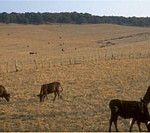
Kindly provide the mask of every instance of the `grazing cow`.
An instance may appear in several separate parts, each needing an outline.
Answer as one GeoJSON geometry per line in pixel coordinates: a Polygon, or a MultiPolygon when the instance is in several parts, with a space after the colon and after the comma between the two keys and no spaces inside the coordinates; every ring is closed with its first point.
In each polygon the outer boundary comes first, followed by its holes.
{"type": "Polygon", "coordinates": [[[60,96],[60,92],[64,91],[63,90],[63,89],[59,82],[51,82],[53,83],[43,84],[41,87],[40,93],[41,94],[37,95],[40,99],[40,102],[44,102],[44,98],[47,97],[48,100],[47,94],[52,93],[54,93],[54,100],[53,98],[54,102],[56,97],[58,94],[58,98],[60,96]],[[61,90],[59,89],[61,86],[61,90]]]}
{"type": "Polygon", "coordinates": [[[0,85],[0,97],[4,98],[3,97],[8,101],[6,102],[10,101],[10,94],[8,93],[7,92],[4,86],[0,85]]]}
{"type": "MultiPolygon", "coordinates": [[[[147,107],[150,101],[150,86],[149,86],[146,93],[145,93],[144,97],[140,99],[141,103],[142,101],[147,107]]],[[[131,127],[130,127],[131,129],[135,121],[135,119],[132,119],[131,122],[131,127]]]]}
{"type": "Polygon", "coordinates": [[[149,121],[150,123],[150,117],[147,106],[142,102],[136,101],[127,101],[116,99],[114,99],[110,101],[109,106],[111,110],[111,117],[109,125],[109,131],[111,131],[111,126],[113,121],[117,132],[118,130],[117,126],[117,122],[118,116],[120,116],[125,119],[133,118],[132,123],[131,121],[130,131],[132,131],[133,124],[134,124],[136,120],[137,122],[137,126],[138,124],[139,131],[141,131],[140,124],[141,122],[145,123],[148,131],[150,131],[150,126],[149,121]]]}
{"type": "Polygon", "coordinates": [[[150,85],[147,90],[147,91],[144,96],[141,100],[141,102],[146,103],[144,104],[148,105],[150,101],[150,85]]]}

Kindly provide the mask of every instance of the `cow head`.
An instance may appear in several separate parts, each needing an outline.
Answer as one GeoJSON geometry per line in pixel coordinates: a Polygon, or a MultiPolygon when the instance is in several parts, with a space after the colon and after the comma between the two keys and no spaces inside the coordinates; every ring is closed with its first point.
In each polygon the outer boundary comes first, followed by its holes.
{"type": "Polygon", "coordinates": [[[10,100],[10,94],[5,94],[4,98],[7,100],[8,103],[10,100]]]}
{"type": "Polygon", "coordinates": [[[36,95],[40,98],[40,102],[42,102],[44,97],[44,95],[40,94],[36,95]]]}
{"type": "Polygon", "coordinates": [[[141,100],[141,101],[147,105],[149,104],[150,100],[150,85],[147,90],[147,91],[144,96],[141,100]]]}

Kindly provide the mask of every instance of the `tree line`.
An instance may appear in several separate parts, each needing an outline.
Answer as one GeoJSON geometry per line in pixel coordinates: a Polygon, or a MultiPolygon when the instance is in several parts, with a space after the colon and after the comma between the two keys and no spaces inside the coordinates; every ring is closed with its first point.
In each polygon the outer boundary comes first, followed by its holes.
{"type": "Polygon", "coordinates": [[[43,13],[38,12],[36,13],[33,12],[19,13],[14,12],[10,13],[2,12],[4,13],[0,13],[0,23],[4,23],[9,24],[9,23],[26,24],[39,24],[58,23],[62,23],[81,24],[86,24],[84,23],[91,24],[98,24],[102,23],[113,24],[125,25],[132,26],[139,26],[146,27],[150,26],[150,17],[132,17],[114,16],[98,16],[92,15],[88,13],[67,12],[57,13],[51,13],[47,12],[43,13]]]}

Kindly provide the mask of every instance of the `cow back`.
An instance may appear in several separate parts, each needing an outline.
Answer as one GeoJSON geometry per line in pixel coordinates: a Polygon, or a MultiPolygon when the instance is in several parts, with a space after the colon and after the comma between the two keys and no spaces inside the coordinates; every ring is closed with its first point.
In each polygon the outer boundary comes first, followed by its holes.
{"type": "Polygon", "coordinates": [[[60,91],[59,90],[60,83],[58,82],[51,82],[53,83],[44,84],[41,86],[41,90],[40,94],[46,94],[56,92],[60,91]]]}
{"type": "Polygon", "coordinates": [[[149,119],[149,113],[147,107],[144,103],[137,101],[128,101],[116,99],[112,100],[111,99],[110,105],[109,105],[111,109],[115,110],[113,109],[117,108],[118,109],[117,112],[118,115],[126,119],[127,118],[134,118],[138,119],[140,116],[140,118],[146,120],[144,119],[149,119]]]}
{"type": "Polygon", "coordinates": [[[144,117],[144,111],[145,113],[144,104],[143,103],[136,101],[121,101],[121,110],[119,110],[119,114],[123,117],[125,118],[129,118],[134,117],[132,118],[144,117]]]}

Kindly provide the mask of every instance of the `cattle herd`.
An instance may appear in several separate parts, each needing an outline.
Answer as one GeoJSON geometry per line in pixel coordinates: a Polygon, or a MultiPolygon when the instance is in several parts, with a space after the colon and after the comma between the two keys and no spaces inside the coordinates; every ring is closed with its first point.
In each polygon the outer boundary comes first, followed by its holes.
{"type": "MultiPolygon", "coordinates": [[[[130,125],[130,131],[132,131],[132,129],[133,125],[136,121],[140,132],[141,130],[140,125],[141,121],[143,124],[144,122],[146,126],[148,131],[150,131],[150,115],[148,109],[148,105],[150,101],[150,86],[149,86],[146,93],[143,98],[142,97],[140,101],[128,101],[116,99],[112,99],[109,104],[109,107],[111,111],[111,117],[109,123],[109,132],[111,132],[111,127],[113,122],[114,124],[117,132],[118,130],[117,126],[117,122],[118,116],[119,116],[125,119],[129,119],[130,118],[132,119],[130,125]]],[[[41,87],[40,94],[36,95],[39,97],[40,101],[40,102],[44,102],[45,97],[48,99],[47,95],[50,93],[54,93],[54,98],[53,100],[55,101],[57,95],[59,99],[60,93],[64,90],[59,82],[51,82],[53,83],[43,84],[41,87]]],[[[10,95],[7,91],[4,86],[0,85],[0,97],[2,98],[4,97],[7,101],[8,103],[10,100],[10,95]]]]}

